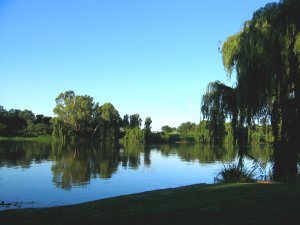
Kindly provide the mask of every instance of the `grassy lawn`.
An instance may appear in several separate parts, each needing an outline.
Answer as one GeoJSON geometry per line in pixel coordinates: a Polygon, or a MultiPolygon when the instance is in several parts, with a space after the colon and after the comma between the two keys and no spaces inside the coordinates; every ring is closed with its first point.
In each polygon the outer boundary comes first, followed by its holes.
{"type": "Polygon", "coordinates": [[[11,224],[40,224],[53,224],[57,225],[62,224],[78,224],[82,225],[103,224],[107,225],[112,224],[145,225],[150,224],[157,225],[162,224],[167,225],[180,224],[231,225],[238,224],[249,225],[300,224],[299,218],[300,200],[300,185],[290,184],[227,184],[225,185],[195,185],[172,189],[168,189],[112,198],[76,205],[51,208],[15,210],[0,212],[0,224],[6,225],[11,224]]]}

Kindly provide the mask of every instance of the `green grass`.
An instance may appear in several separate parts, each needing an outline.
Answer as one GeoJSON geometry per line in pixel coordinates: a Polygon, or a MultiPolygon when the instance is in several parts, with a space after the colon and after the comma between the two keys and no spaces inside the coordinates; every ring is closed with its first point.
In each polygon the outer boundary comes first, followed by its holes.
{"type": "Polygon", "coordinates": [[[52,139],[51,135],[42,135],[44,136],[32,137],[6,137],[0,136],[0,141],[14,141],[19,142],[17,141],[22,142],[36,142],[49,143],[50,141],[50,144],[52,139]]]}
{"type": "Polygon", "coordinates": [[[292,184],[224,184],[220,185],[195,185],[172,189],[168,189],[112,198],[76,205],[51,208],[37,209],[13,210],[5,211],[0,213],[0,223],[5,225],[14,224],[14,225],[21,224],[25,225],[34,224],[44,225],[53,224],[57,225],[70,224],[90,225],[97,224],[103,224],[107,225],[114,224],[146,225],[155,224],[173,225],[180,224],[188,225],[193,224],[202,225],[272,225],[281,225],[286,224],[290,225],[299,224],[300,194],[300,185],[292,184]]]}

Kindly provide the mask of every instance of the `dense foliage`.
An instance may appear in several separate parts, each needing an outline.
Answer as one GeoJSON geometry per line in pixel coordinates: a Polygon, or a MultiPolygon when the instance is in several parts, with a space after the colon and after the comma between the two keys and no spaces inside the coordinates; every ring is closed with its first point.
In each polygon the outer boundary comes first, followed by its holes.
{"type": "Polygon", "coordinates": [[[145,141],[145,135],[144,131],[139,128],[126,128],[124,134],[125,132],[125,135],[123,139],[122,139],[125,143],[132,142],[144,143],[145,141]]]}
{"type": "Polygon", "coordinates": [[[150,140],[151,132],[151,125],[152,121],[150,117],[145,118],[145,126],[143,130],[141,128],[142,120],[139,114],[128,115],[124,115],[123,120],[119,115],[117,109],[110,103],[106,103],[101,106],[93,101],[93,98],[87,95],[75,95],[74,91],[67,91],[60,94],[56,99],[56,106],[53,110],[56,116],[52,119],[53,127],[53,137],[64,142],[68,139],[75,139],[79,140],[86,139],[105,140],[116,141],[120,139],[124,142],[140,142],[144,143],[146,139],[150,140]]]}
{"type": "MultiPolygon", "coordinates": [[[[203,120],[198,124],[187,122],[183,123],[177,128],[166,125],[161,128],[160,138],[160,142],[184,142],[207,143],[219,143],[218,140],[222,143],[231,143],[234,141],[234,137],[233,130],[231,124],[227,122],[223,122],[222,126],[224,130],[222,131],[224,136],[221,141],[219,137],[218,136],[217,140],[214,137],[214,133],[210,131],[212,126],[210,121],[203,120]]],[[[249,130],[248,142],[252,144],[265,143],[271,143],[273,138],[270,125],[266,124],[254,124],[249,130]]]]}
{"type": "Polygon", "coordinates": [[[100,140],[107,140],[105,139],[113,140],[117,139],[120,127],[120,119],[118,111],[114,107],[111,103],[106,103],[101,106],[93,101],[93,98],[87,95],[81,96],[82,95],[77,95],[72,91],[67,91],[60,94],[56,99],[56,106],[53,110],[56,116],[53,119],[53,137],[63,139],[65,135],[69,136],[73,136],[76,138],[96,138],[100,140]]]}
{"type": "Polygon", "coordinates": [[[238,142],[241,147],[245,144],[245,137],[249,136],[249,132],[256,121],[271,125],[272,136],[275,148],[275,159],[274,178],[278,180],[284,180],[297,174],[297,130],[300,126],[300,120],[299,116],[300,108],[300,13],[300,2],[296,0],[286,0],[279,3],[270,3],[254,13],[252,19],[246,22],[240,32],[228,38],[222,47],[223,64],[229,76],[236,73],[236,87],[230,87],[218,82],[210,83],[202,101],[202,111],[204,115],[210,122],[210,130],[216,141],[221,142],[224,137],[224,122],[230,118],[234,137],[233,140],[238,142]]]}
{"type": "MultiPolygon", "coordinates": [[[[52,136],[56,141],[64,142],[77,139],[113,140],[116,141],[121,139],[121,142],[157,143],[176,142],[214,143],[213,137],[209,131],[209,121],[202,121],[198,124],[187,122],[183,123],[176,128],[166,125],[161,128],[161,132],[152,132],[151,128],[152,120],[150,117],[145,117],[144,126],[142,129],[142,120],[139,114],[128,115],[124,115],[123,119],[119,116],[118,112],[111,103],[106,103],[101,106],[94,103],[92,98],[87,96],[76,97],[73,91],[60,94],[60,98],[68,96],[69,99],[59,99],[58,104],[55,108],[56,117],[52,118],[41,115],[34,115],[30,110],[10,110],[8,111],[1,107],[0,118],[0,136],[7,137],[23,136],[24,137],[34,137],[53,133],[52,136]],[[71,95],[73,99],[71,102],[71,95]]],[[[270,130],[270,126],[266,126],[255,125],[251,134],[252,143],[263,143],[268,142],[272,137],[270,130]]],[[[231,142],[233,136],[231,127],[229,123],[225,123],[225,138],[224,142],[231,142]]]]}
{"type": "Polygon", "coordinates": [[[7,110],[2,106],[0,106],[0,136],[9,137],[15,136],[34,137],[51,134],[52,128],[50,121],[52,117],[47,117],[43,115],[35,115],[32,111],[28,110],[23,110],[13,109],[7,110]]]}

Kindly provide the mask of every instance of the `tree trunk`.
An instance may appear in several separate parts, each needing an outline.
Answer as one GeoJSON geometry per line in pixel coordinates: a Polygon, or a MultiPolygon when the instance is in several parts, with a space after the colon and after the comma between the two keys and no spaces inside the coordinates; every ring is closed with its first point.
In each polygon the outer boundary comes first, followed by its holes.
{"type": "Polygon", "coordinates": [[[277,141],[274,145],[274,158],[273,175],[273,179],[276,181],[293,182],[296,177],[298,172],[297,163],[297,153],[295,145],[292,144],[285,141],[277,141]]]}

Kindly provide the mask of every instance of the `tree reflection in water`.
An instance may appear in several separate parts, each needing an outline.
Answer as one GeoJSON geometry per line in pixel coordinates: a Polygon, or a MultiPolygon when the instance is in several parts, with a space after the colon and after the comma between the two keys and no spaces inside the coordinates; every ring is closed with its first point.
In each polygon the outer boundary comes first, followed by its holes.
{"type": "Polygon", "coordinates": [[[53,181],[56,185],[58,187],[65,189],[69,189],[73,186],[81,185],[87,185],[91,179],[98,178],[107,179],[111,178],[114,173],[116,173],[119,165],[125,168],[137,169],[141,163],[141,155],[144,155],[144,165],[150,165],[150,149],[145,147],[144,145],[136,144],[120,146],[110,142],[103,142],[98,144],[86,145],[67,145],[63,146],[57,145],[52,145],[52,154],[55,159],[52,169],[53,175],[53,181]]]}
{"type": "Polygon", "coordinates": [[[34,143],[0,143],[0,167],[16,167],[29,168],[34,163],[41,163],[45,161],[51,161],[52,180],[56,187],[68,190],[76,186],[87,186],[91,180],[96,178],[105,179],[110,179],[117,171],[120,166],[127,169],[137,170],[140,166],[147,167],[151,167],[151,152],[155,151],[165,157],[175,156],[179,157],[181,161],[192,162],[198,162],[202,164],[209,164],[219,162],[230,163],[239,156],[240,160],[239,162],[243,163],[243,158],[259,160],[262,164],[267,165],[272,156],[268,153],[272,152],[264,146],[254,145],[245,153],[238,152],[234,146],[230,145],[225,145],[222,147],[214,147],[210,145],[179,144],[150,146],[138,144],[127,144],[121,146],[117,144],[109,142],[105,142],[88,144],[62,144],[58,142],[53,142],[52,146],[48,144],[34,143]]]}

